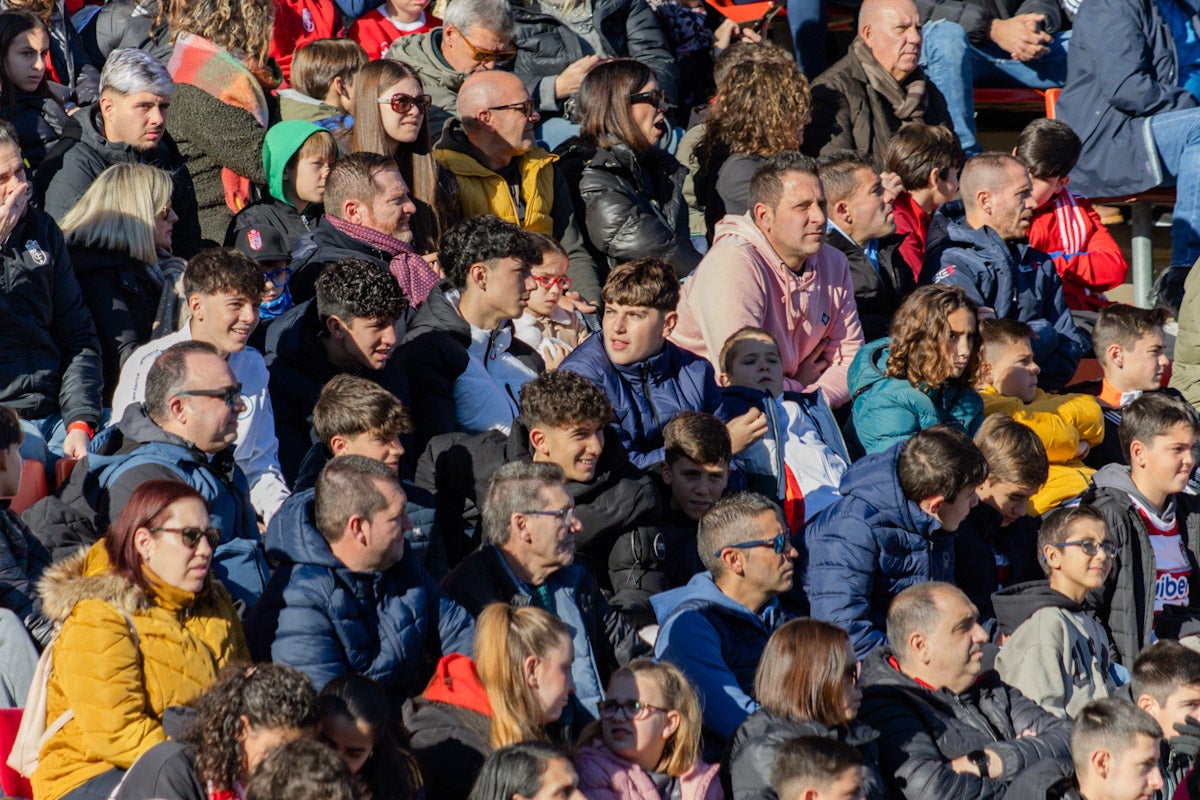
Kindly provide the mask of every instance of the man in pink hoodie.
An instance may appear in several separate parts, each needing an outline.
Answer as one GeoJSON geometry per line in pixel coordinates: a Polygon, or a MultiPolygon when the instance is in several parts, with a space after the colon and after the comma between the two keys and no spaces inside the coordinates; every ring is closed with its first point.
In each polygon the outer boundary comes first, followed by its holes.
{"type": "Polygon", "coordinates": [[[672,342],[714,363],[728,337],[744,326],[762,327],[776,337],[783,362],[785,390],[810,391],[820,388],[830,405],[837,408],[848,401],[847,371],[863,340],[848,262],[841,252],[825,243],[826,222],[825,200],[814,159],[790,151],[767,159],[755,172],[750,188],[751,211],[744,215],[728,215],[716,225],[713,247],[683,286],[672,342]]]}

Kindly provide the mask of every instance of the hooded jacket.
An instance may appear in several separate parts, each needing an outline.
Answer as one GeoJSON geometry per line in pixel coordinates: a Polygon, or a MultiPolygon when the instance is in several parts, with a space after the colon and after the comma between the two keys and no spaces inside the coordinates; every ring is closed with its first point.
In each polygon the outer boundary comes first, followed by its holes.
{"type": "Polygon", "coordinates": [[[890,340],[886,338],[871,342],[860,349],[849,369],[849,386],[853,400],[851,420],[847,427],[847,438],[853,450],[856,444],[864,453],[877,453],[904,442],[919,431],[937,424],[946,424],[972,437],[983,422],[983,403],[978,392],[968,386],[958,386],[948,381],[936,387],[917,387],[905,379],[886,377],[887,362],[890,352],[890,340]]]}
{"type": "Polygon", "coordinates": [[[1063,285],[1051,258],[1023,241],[1006,243],[992,227],[973,229],[967,223],[962,200],[944,204],[933,216],[928,237],[924,269],[920,282],[961,286],[976,304],[993,310],[998,319],[1018,319],[1034,328],[1033,347],[1040,369],[1039,385],[1049,389],[1060,389],[1070,381],[1082,355],[1090,347],[1087,338],[1076,327],[1064,300],[1063,285]]]}
{"type": "Polygon", "coordinates": [[[895,445],[884,452],[867,456],[849,467],[840,485],[841,498],[811,520],[803,536],[808,558],[802,577],[813,617],[833,623],[848,632],[860,660],[885,642],[886,613],[893,598],[904,588],[931,580],[954,582],[954,553],[951,535],[941,532],[936,518],[922,511],[917,502],[905,496],[895,471],[903,445],[895,445]]]}
{"type": "MultiPolygon", "coordinates": [[[[574,762],[579,778],[579,790],[590,800],[643,800],[660,796],[656,784],[642,767],[615,754],[597,737],[575,751],[574,762]]],[[[680,800],[723,800],[724,796],[718,777],[718,766],[697,760],[686,773],[676,778],[680,800]]]]}
{"type": "Polygon", "coordinates": [[[44,615],[41,599],[36,590],[36,584],[42,573],[51,563],[50,553],[35,537],[27,525],[8,507],[8,501],[2,501],[0,511],[0,608],[11,610],[23,623],[39,647],[44,647],[52,636],[51,621],[44,615]]]}
{"type": "Polygon", "coordinates": [[[850,271],[844,255],[828,244],[807,260],[799,274],[789,270],[750,216],[728,216],[717,224],[713,246],[689,280],[683,284],[678,310],[679,320],[670,340],[710,362],[719,370],[718,356],[726,340],[743,326],[763,327],[776,338],[782,358],[785,390],[810,391],[820,387],[833,408],[848,402],[847,372],[863,341],[850,271]],[[828,339],[821,356],[830,365],[821,373],[812,368],[809,358],[819,343],[828,339]]]}
{"type": "Polygon", "coordinates": [[[164,126],[158,143],[148,151],[137,151],[128,143],[111,141],[105,136],[99,105],[95,104],[81,110],[72,118],[79,123],[78,139],[71,147],[48,158],[37,171],[36,183],[44,193],[43,209],[57,220],[61,220],[105,169],[116,164],[134,163],[147,164],[164,170],[172,177],[171,207],[179,217],[173,229],[171,252],[187,259],[199,252],[201,239],[195,190],[186,161],[164,126]]]}
{"type": "Polygon", "coordinates": [[[492,711],[485,689],[479,680],[474,663],[468,656],[451,654],[443,657],[438,663],[433,677],[422,695],[406,702],[403,708],[404,729],[409,735],[408,748],[418,763],[424,783],[425,796],[442,800],[466,800],[487,757],[493,751],[490,735],[492,711]]]}
{"type": "Polygon", "coordinates": [[[470,655],[473,651],[474,622],[466,611],[443,593],[408,549],[397,564],[381,572],[355,573],[338,560],[314,523],[314,490],[293,494],[270,523],[263,542],[277,568],[262,597],[246,620],[255,660],[286,664],[304,671],[318,689],[345,672],[363,674],[380,683],[397,704],[414,693],[442,655],[455,652],[470,655]]]}
{"type": "Polygon", "coordinates": [[[908,800],[996,800],[1010,794],[1014,800],[1037,796],[1008,790],[1011,782],[1022,772],[1039,762],[1049,761],[1058,778],[1070,773],[1070,722],[1056,718],[1014,688],[1003,683],[995,671],[985,671],[969,689],[957,695],[948,689],[935,690],[914,680],[895,667],[892,649],[885,647],[874,652],[864,663],[861,681],[865,686],[859,718],[879,731],[880,768],[893,795],[908,800]],[[956,772],[948,765],[953,759],[985,747],[1000,756],[1003,770],[999,780],[956,772]],[[1022,735],[1027,729],[1035,735],[1022,735]]]}
{"type": "MultiPolygon", "coordinates": [[[[1081,503],[1095,506],[1105,516],[1110,536],[1117,549],[1109,575],[1098,599],[1095,614],[1107,631],[1113,661],[1130,669],[1139,652],[1154,640],[1156,571],[1154,553],[1145,525],[1130,498],[1135,496],[1147,508],[1155,507],[1134,486],[1128,466],[1109,464],[1093,475],[1093,486],[1081,499],[1081,503]]],[[[1180,493],[1172,496],[1182,544],[1191,569],[1193,586],[1200,573],[1200,501],[1193,495],[1180,493]]]]}
{"type": "Polygon", "coordinates": [[[314,231],[323,214],[323,207],[319,204],[308,204],[302,209],[294,208],[286,198],[284,174],[289,163],[310,137],[327,131],[313,123],[292,120],[277,123],[268,130],[264,140],[262,155],[263,171],[266,176],[269,196],[243,209],[234,217],[226,234],[225,246],[233,246],[239,237],[251,230],[268,228],[279,231],[288,247],[294,248],[302,236],[314,231]]]}
{"type": "Polygon", "coordinates": [[[426,33],[403,36],[396,40],[387,51],[386,58],[403,62],[416,72],[423,91],[431,96],[432,103],[427,115],[431,139],[436,142],[440,138],[443,128],[449,120],[458,116],[457,94],[468,74],[459,72],[449,65],[441,54],[443,28],[437,28],[426,33]]]}
{"type": "Polygon", "coordinates": [[[216,580],[198,595],[175,588],[145,570],[151,588],[144,590],[126,578],[113,574],[104,544],[100,542],[47,569],[39,585],[47,617],[63,626],[53,646],[52,667],[47,686],[47,721],[55,720],[69,707],[75,716],[43,746],[32,782],[38,798],[56,799],[111,768],[128,769],[138,756],[165,739],[163,712],[169,706],[188,705],[215,682],[219,670],[229,662],[249,659],[244,633],[228,593],[216,580]],[[138,635],[133,638],[125,614],[130,617],[138,635]]]}
{"type": "Polygon", "coordinates": [[[4,117],[15,129],[22,157],[30,173],[35,174],[46,160],[67,143],[61,143],[62,138],[79,136],[78,123],[68,115],[63,105],[69,92],[67,88],[46,79],[52,96],[48,96],[15,90],[11,101],[6,99],[2,105],[4,117]]]}
{"type": "Polygon", "coordinates": [[[601,334],[590,338],[573,350],[561,364],[560,369],[577,373],[587,378],[603,391],[614,407],[621,442],[636,466],[646,468],[664,461],[662,428],[682,410],[716,413],[721,401],[712,366],[706,361],[669,342],[656,354],[640,362],[628,365],[613,364],[605,348],[605,336],[601,334]]]}
{"type": "Polygon", "coordinates": [[[1011,633],[1011,637],[1000,650],[994,665],[1003,681],[1058,717],[1071,719],[1089,702],[1111,696],[1117,691],[1105,631],[1090,610],[1051,588],[1047,581],[1041,580],[1014,585],[1000,591],[993,598],[1002,631],[1011,633]]]}
{"type": "Polygon", "coordinates": [[[695,575],[685,586],[653,596],[651,601],[660,626],[655,647],[655,657],[674,663],[691,681],[703,708],[704,729],[722,743],[729,739],[750,714],[758,709],[753,690],[754,675],[766,643],[772,633],[787,620],[775,597],[757,614],[722,592],[708,572],[695,575]]]}

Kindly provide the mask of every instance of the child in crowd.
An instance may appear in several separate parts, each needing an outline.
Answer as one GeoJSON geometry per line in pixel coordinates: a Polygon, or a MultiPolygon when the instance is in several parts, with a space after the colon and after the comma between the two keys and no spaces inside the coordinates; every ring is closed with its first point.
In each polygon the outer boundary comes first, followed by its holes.
{"type": "Polygon", "coordinates": [[[549,235],[534,233],[532,236],[542,255],[542,262],[532,268],[532,276],[537,286],[530,294],[523,316],[513,320],[516,337],[538,350],[549,368],[556,368],[570,352],[588,338],[589,332],[578,314],[561,307],[560,301],[570,288],[572,280],[567,274],[569,262],[567,252],[558,241],[549,235]]]}
{"type": "Polygon", "coordinates": [[[614,544],[608,559],[609,576],[615,593],[609,601],[639,628],[655,623],[655,615],[649,600],[651,595],[684,585],[697,573],[704,570],[697,551],[696,537],[701,516],[724,494],[729,482],[732,455],[729,435],[723,423],[715,416],[701,412],[679,412],[664,428],[664,460],[658,467],[657,482],[664,512],[660,518],[619,537],[614,544]]]}
{"type": "Polygon", "coordinates": [[[331,132],[337,139],[341,152],[348,152],[347,134],[353,125],[354,83],[357,72],[369,62],[363,47],[346,38],[327,38],[314,41],[297,50],[293,59],[290,79],[293,88],[279,90],[280,113],[283,120],[297,120],[311,122],[331,132]]]}
{"type": "Polygon", "coordinates": [[[985,420],[974,440],[988,463],[988,476],[976,491],[979,501],[954,537],[955,582],[978,608],[981,621],[994,619],[992,594],[1003,587],[1037,579],[1042,576],[1036,545],[1038,526],[1037,520],[1027,515],[1029,500],[1046,481],[1048,466],[1046,451],[1035,433],[1029,428],[1003,415],[995,415],[985,420]]]}
{"type": "Polygon", "coordinates": [[[1163,308],[1144,309],[1126,304],[1112,304],[1100,310],[1092,335],[1094,352],[1103,371],[1103,379],[1098,391],[1097,399],[1103,411],[1105,432],[1101,446],[1092,448],[1083,461],[1097,470],[1109,463],[1128,464],[1128,455],[1118,435],[1124,408],[1143,393],[1157,391],[1163,387],[1164,373],[1170,362],[1166,354],[1164,328],[1169,313],[1163,308]]]}
{"type": "Polygon", "coordinates": [[[1108,632],[1115,662],[1128,666],[1140,651],[1157,637],[1177,637],[1182,620],[1192,616],[1190,584],[1200,573],[1200,503],[1194,495],[1183,493],[1196,460],[1193,452],[1197,439],[1197,413],[1183,400],[1164,393],[1154,392],[1145,394],[1125,407],[1119,431],[1121,443],[1128,458],[1128,466],[1113,463],[1095,473],[1093,489],[1083,496],[1083,503],[1093,504],[1103,513],[1116,548],[1115,564],[1100,595],[1097,615],[1108,632]]]}
{"type": "Polygon", "coordinates": [[[933,285],[920,287],[905,300],[894,317],[889,338],[869,343],[860,349],[849,369],[849,387],[853,398],[851,420],[847,430],[847,442],[854,452],[878,453],[934,424],[946,424],[972,437],[983,420],[981,397],[970,385],[979,357],[977,308],[961,287],[933,285]]]}
{"type": "Polygon", "coordinates": [[[24,436],[17,414],[7,406],[0,406],[0,498],[6,502],[0,503],[0,608],[13,612],[25,626],[40,648],[48,642],[52,633],[52,623],[42,614],[42,603],[35,585],[41,573],[51,562],[50,554],[7,502],[19,493],[23,475],[23,461],[20,451],[24,436]]]}
{"type": "Polygon", "coordinates": [[[29,10],[10,8],[0,13],[0,117],[12,124],[16,131],[21,153],[31,175],[35,172],[70,124],[63,100],[70,94],[67,88],[53,81],[50,69],[50,33],[45,22],[29,10]]]}
{"type": "Polygon", "coordinates": [[[1195,740],[1200,734],[1197,721],[1200,717],[1200,654],[1175,640],[1163,640],[1148,646],[1134,662],[1130,687],[1132,698],[1136,705],[1148,713],[1161,728],[1164,744],[1160,752],[1159,767],[1162,773],[1164,787],[1155,796],[1155,800],[1167,800],[1175,795],[1175,790],[1192,768],[1196,758],[1195,740]]]}
{"type": "Polygon", "coordinates": [[[982,453],[966,435],[945,425],[934,425],[883,452],[860,459],[847,470],[840,487],[842,496],[809,522],[803,538],[809,555],[803,570],[803,584],[811,606],[811,616],[837,625],[848,632],[860,660],[886,641],[886,614],[892,599],[906,587],[928,581],[953,581],[954,555],[952,536],[978,501],[977,491],[988,475],[988,465],[982,453]]]}
{"type": "Polygon", "coordinates": [[[429,12],[430,0],[387,0],[383,4],[369,11],[350,26],[346,34],[347,38],[359,44],[371,60],[383,58],[394,41],[402,36],[428,32],[442,25],[442,21],[429,12]]]}
{"type": "MultiPolygon", "coordinates": [[[[614,407],[620,440],[634,465],[645,468],[664,460],[662,426],[677,413],[684,410],[715,412],[721,402],[711,364],[666,340],[678,321],[679,281],[672,265],[660,259],[643,258],[617,266],[609,274],[602,291],[604,305],[601,334],[587,339],[562,362],[561,368],[585,376],[605,392],[614,407]]],[[[735,454],[758,437],[731,422],[731,437],[735,454]]]]}
{"type": "Polygon", "coordinates": [[[837,739],[823,736],[801,736],[791,740],[781,747],[772,768],[772,783],[777,800],[844,800],[848,798],[858,799],[864,797],[863,756],[855,747],[837,739]]]}
{"type": "Polygon", "coordinates": [[[1058,717],[1074,718],[1089,701],[1114,695],[1119,680],[1111,660],[1105,631],[1086,604],[1087,595],[1102,588],[1112,566],[1115,545],[1110,538],[1104,516],[1091,506],[1082,505],[1054,510],[1044,519],[1037,541],[1041,564],[1049,580],[1025,582],[1002,590],[994,597],[1002,633],[1008,637],[996,660],[996,668],[1003,680],[1058,717]]]}
{"type": "Polygon", "coordinates": [[[919,278],[923,266],[927,236],[932,214],[941,205],[953,199],[958,194],[959,174],[965,161],[965,155],[954,132],[943,126],[933,126],[914,121],[904,123],[890,139],[883,155],[885,171],[899,176],[904,190],[896,196],[893,206],[896,234],[905,237],[898,251],[913,272],[914,279],[919,278]]]}
{"type": "Polygon", "coordinates": [[[784,392],[781,355],[777,343],[769,332],[761,328],[745,327],[734,333],[724,344],[719,359],[721,371],[717,381],[723,388],[722,413],[733,418],[755,408],[763,413],[767,424],[766,435],[737,454],[736,465],[745,477],[748,488],[782,502],[789,527],[794,534],[800,532],[806,522],[838,498],[837,489],[851,459],[830,407],[819,390],[811,393],[784,392]]]}
{"type": "MultiPolygon", "coordinates": [[[[307,738],[301,738],[281,745],[270,751],[239,795],[248,800],[356,800],[360,797],[353,779],[344,763],[326,747],[307,738]]],[[[389,787],[389,796],[412,798],[418,796],[395,793],[397,787],[389,787]]],[[[239,796],[233,792],[228,792],[233,796],[239,796]]]]}
{"type": "Polygon", "coordinates": [[[1082,461],[1090,449],[1104,442],[1104,424],[1101,409],[1093,397],[1085,394],[1049,395],[1037,387],[1038,366],[1035,362],[1031,341],[1033,332],[1028,324],[1012,319],[989,319],[981,321],[980,332],[982,343],[980,365],[976,385],[982,397],[985,416],[1000,414],[1010,417],[1034,430],[1043,443],[1050,463],[1048,476],[1040,490],[1030,500],[1031,512],[1036,515],[1043,514],[1086,490],[1094,471],[1082,461]]]}
{"type": "Polygon", "coordinates": [[[1124,257],[1089,200],[1065,190],[1082,148],[1082,141],[1066,123],[1052,119],[1037,119],[1026,126],[1020,134],[1014,153],[1029,169],[1033,190],[1031,195],[1036,208],[1027,234],[1030,245],[1050,255],[1063,283],[1065,301],[1079,327],[1090,331],[1095,319],[1095,313],[1111,303],[1102,293],[1123,284],[1129,267],[1124,257]]]}

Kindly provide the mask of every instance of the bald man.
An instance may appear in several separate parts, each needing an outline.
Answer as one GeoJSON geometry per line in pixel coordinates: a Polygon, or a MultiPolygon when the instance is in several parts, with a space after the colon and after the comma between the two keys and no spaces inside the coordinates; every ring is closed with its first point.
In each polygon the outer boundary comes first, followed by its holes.
{"type": "Polygon", "coordinates": [[[1034,209],[1031,178],[1023,163],[1008,154],[989,152],[972,157],[963,168],[960,183],[960,200],[943,205],[932,220],[921,282],[960,285],[981,309],[981,315],[1017,319],[1034,328],[1033,346],[1035,359],[1040,367],[1039,385],[1048,390],[1062,389],[1072,378],[1081,357],[1091,345],[1076,327],[1063,299],[1063,285],[1050,256],[1030,246],[1026,237],[1034,209]]]}
{"type": "Polygon", "coordinates": [[[550,235],[561,242],[568,254],[573,287],[592,303],[600,297],[595,265],[586,248],[574,218],[574,207],[566,184],[555,164],[558,157],[537,146],[533,129],[541,118],[523,82],[514,74],[502,71],[485,71],[470,75],[463,83],[457,97],[458,118],[447,122],[434,153],[440,164],[455,174],[459,187],[459,202],[464,216],[493,215],[530,231],[550,235]]]}
{"type": "Polygon", "coordinates": [[[812,123],[805,128],[804,150],[814,156],[838,150],[858,150],[873,156],[877,168],[881,167],[884,147],[902,123],[915,120],[934,125],[950,125],[950,115],[943,96],[926,78],[919,65],[922,38],[917,7],[912,0],[865,0],[860,11],[858,35],[851,44],[848,54],[815,80],[812,91],[813,106],[812,123]]]}

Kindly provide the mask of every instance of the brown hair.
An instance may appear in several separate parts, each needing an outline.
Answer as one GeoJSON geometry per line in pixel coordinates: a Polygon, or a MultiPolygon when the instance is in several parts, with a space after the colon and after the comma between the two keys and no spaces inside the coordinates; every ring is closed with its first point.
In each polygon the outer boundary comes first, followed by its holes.
{"type": "Polygon", "coordinates": [[[358,376],[343,374],[330,379],[323,387],[312,412],[312,426],[320,441],[328,448],[334,436],[349,436],[369,434],[389,439],[396,435],[411,432],[412,428],[409,415],[402,402],[394,395],[374,382],[358,376]]]}
{"type": "Polygon", "coordinates": [[[326,38],[313,41],[295,51],[290,72],[290,80],[293,86],[304,95],[320,100],[324,100],[334,79],[341,77],[346,83],[353,85],[355,74],[368,63],[368,57],[364,49],[354,40],[343,38],[326,38]]]}
{"type": "Polygon", "coordinates": [[[519,392],[521,417],[529,428],[540,427],[556,428],[589,423],[604,425],[614,418],[613,408],[606,395],[589,380],[576,373],[563,370],[551,370],[524,384],[519,392]]]}
{"type": "Polygon", "coordinates": [[[719,354],[718,362],[723,373],[730,373],[737,355],[737,345],[746,341],[757,341],[772,344],[778,349],[778,343],[775,337],[768,331],[762,328],[751,326],[746,326],[734,332],[725,342],[719,354]]]}
{"type": "Polygon", "coordinates": [[[1016,484],[1028,487],[1040,488],[1048,478],[1049,462],[1043,442],[1033,429],[1002,413],[997,413],[987,416],[973,440],[987,462],[988,475],[995,481],[1016,484]]]}
{"type": "Polygon", "coordinates": [[[187,32],[204,38],[224,49],[236,59],[243,53],[261,64],[266,65],[273,31],[276,4],[271,0],[189,0],[172,9],[172,15],[179,14],[172,27],[172,42],[181,33],[187,32]]]}
{"type": "Polygon", "coordinates": [[[649,150],[652,145],[633,121],[630,97],[655,77],[649,66],[630,58],[619,58],[601,62],[588,71],[576,96],[581,113],[580,136],[587,143],[602,148],[623,143],[639,155],[649,150]]]}
{"type": "Polygon", "coordinates": [[[320,130],[307,137],[291,159],[289,159],[288,165],[294,168],[296,164],[310,158],[320,158],[331,165],[337,161],[339,153],[336,141],[332,133],[326,130],[320,130]]]}
{"type": "Polygon", "coordinates": [[[175,480],[151,480],[143,483],[136,488],[118,517],[110,526],[103,540],[113,573],[124,578],[144,590],[149,590],[149,582],[144,573],[142,557],[136,547],[135,540],[138,529],[155,527],[166,517],[172,505],[180,501],[191,499],[198,500],[208,512],[210,506],[200,493],[190,486],[175,480]]]}
{"type": "Polygon", "coordinates": [[[974,337],[970,358],[961,375],[952,379],[952,364],[946,348],[951,334],[948,317],[959,309],[967,309],[976,321],[978,312],[976,305],[961,287],[946,285],[928,285],[917,288],[902,304],[896,312],[891,325],[889,351],[885,376],[908,381],[915,387],[934,387],[950,381],[961,387],[969,387],[978,366],[979,356],[979,339],[974,337]]]}
{"type": "Polygon", "coordinates": [[[898,174],[906,190],[910,191],[928,186],[931,172],[936,169],[941,180],[946,180],[951,169],[961,171],[965,161],[965,155],[954,133],[946,126],[936,126],[914,121],[903,124],[889,140],[883,154],[884,170],[898,174]]]}
{"type": "MultiPolygon", "coordinates": [[[[47,36],[47,40],[51,40],[48,24],[35,11],[40,9],[25,9],[11,8],[0,12],[0,64],[5,60],[17,37],[37,29],[43,30],[47,36]]],[[[0,104],[10,115],[22,92],[11,79],[4,68],[0,66],[0,104]]],[[[50,70],[47,69],[43,79],[32,94],[41,97],[53,100],[61,106],[62,102],[49,86],[50,70]]],[[[9,128],[13,134],[11,141],[20,153],[20,145],[14,128],[9,128]]]]}
{"type": "Polygon", "coordinates": [[[856,671],[856,661],[848,657],[849,636],[843,629],[824,621],[801,617],[787,622],[773,633],[766,644],[757,668],[754,683],[755,697],[762,707],[775,716],[794,722],[816,721],[828,728],[846,727],[847,678],[856,671]]]}
{"type": "Polygon", "coordinates": [[[989,318],[979,320],[979,328],[978,332],[982,354],[982,360],[993,361],[1005,350],[1012,345],[1023,340],[1029,340],[1033,335],[1033,330],[1027,323],[1014,319],[999,319],[989,318]]]}
{"type": "Polygon", "coordinates": [[[686,458],[700,465],[728,465],[732,458],[731,440],[725,424],[712,414],[696,411],[680,411],[663,427],[664,447],[664,460],[670,466],[682,458],[686,458]]]}
{"type": "Polygon", "coordinates": [[[1102,364],[1105,360],[1104,352],[1113,344],[1118,344],[1124,348],[1133,348],[1139,339],[1155,330],[1162,328],[1169,317],[1169,312],[1161,307],[1146,309],[1123,303],[1115,303],[1100,310],[1092,333],[1093,349],[1102,364]]]}
{"type": "Polygon", "coordinates": [[[1063,506],[1048,512],[1042,519],[1037,538],[1037,548],[1038,558],[1044,572],[1049,575],[1050,567],[1043,555],[1045,547],[1064,543],[1069,539],[1076,525],[1082,522],[1098,522],[1108,534],[1107,522],[1102,512],[1092,505],[1079,505],[1071,507],[1063,506]]]}
{"type": "Polygon", "coordinates": [[[601,296],[604,303],[646,307],[663,312],[675,311],[678,305],[680,292],[680,283],[674,268],[663,259],[646,257],[617,265],[609,274],[602,289],[601,296]]]}
{"type": "Polygon", "coordinates": [[[940,423],[917,432],[903,445],[896,466],[896,475],[905,496],[915,503],[938,496],[952,502],[964,489],[977,487],[985,481],[989,473],[988,463],[979,449],[966,434],[940,423]]]}

